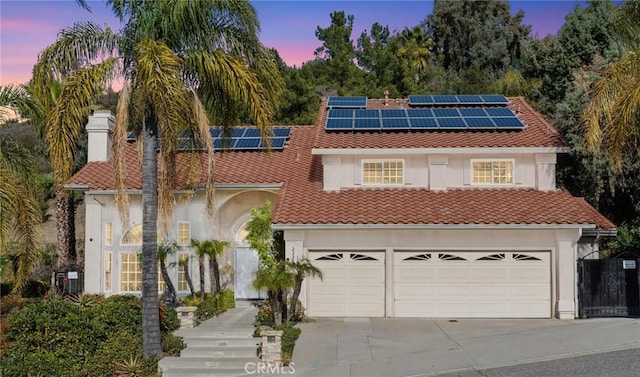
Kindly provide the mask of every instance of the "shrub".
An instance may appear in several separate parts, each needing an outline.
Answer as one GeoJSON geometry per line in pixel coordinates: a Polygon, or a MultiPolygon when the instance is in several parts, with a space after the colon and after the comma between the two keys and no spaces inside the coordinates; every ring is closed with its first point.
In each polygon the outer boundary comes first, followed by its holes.
{"type": "Polygon", "coordinates": [[[19,310],[27,303],[27,300],[22,297],[18,295],[7,295],[9,296],[4,296],[0,298],[0,315],[4,316],[8,314],[11,310],[15,308],[19,310]]]}
{"type": "Polygon", "coordinates": [[[166,357],[167,356],[180,356],[180,351],[186,347],[182,337],[171,334],[163,334],[162,339],[162,349],[166,357]]]}
{"type": "Polygon", "coordinates": [[[260,305],[259,310],[256,316],[256,320],[258,324],[271,323],[275,322],[274,321],[274,317],[273,312],[269,304],[263,303],[265,304],[260,305]]]}
{"type": "Polygon", "coordinates": [[[89,377],[97,377],[113,375],[117,366],[117,362],[133,357],[142,357],[143,351],[141,336],[133,334],[126,330],[122,329],[111,334],[111,336],[103,343],[101,347],[89,361],[84,366],[83,374],[89,377]]]}
{"type": "Polygon", "coordinates": [[[283,363],[285,365],[289,365],[292,356],[296,341],[299,337],[301,333],[301,329],[290,323],[286,323],[275,327],[278,330],[282,330],[283,334],[281,340],[283,363]]]}
{"type": "Polygon", "coordinates": [[[206,295],[204,301],[201,302],[197,309],[195,314],[197,323],[200,323],[212,317],[217,315],[223,311],[219,308],[218,301],[219,301],[217,296],[206,295]]]}
{"type": "Polygon", "coordinates": [[[219,297],[220,295],[221,309],[224,311],[230,309],[235,308],[235,298],[234,293],[232,290],[226,289],[220,292],[219,297]]]}
{"type": "Polygon", "coordinates": [[[160,324],[162,333],[165,334],[171,333],[171,332],[180,328],[180,320],[174,307],[169,307],[161,302],[160,305],[160,324]]]}

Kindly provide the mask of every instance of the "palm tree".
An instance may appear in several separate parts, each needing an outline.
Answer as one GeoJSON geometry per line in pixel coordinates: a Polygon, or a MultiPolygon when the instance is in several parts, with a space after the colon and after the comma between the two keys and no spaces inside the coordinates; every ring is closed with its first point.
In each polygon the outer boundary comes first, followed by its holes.
{"type": "Polygon", "coordinates": [[[190,294],[194,294],[195,290],[193,284],[190,274],[189,266],[190,262],[190,257],[188,256],[185,258],[179,259],[178,264],[179,268],[183,268],[185,276],[190,292],[190,294]]]}
{"type": "MultiPolygon", "coordinates": [[[[119,97],[113,139],[113,165],[117,190],[116,202],[125,223],[128,215],[128,198],[125,192],[125,174],[124,152],[128,127],[132,128],[142,145],[143,258],[142,262],[143,342],[145,357],[161,356],[157,285],[157,223],[168,233],[173,213],[177,173],[175,163],[179,149],[178,139],[189,132],[193,137],[193,145],[207,152],[205,204],[210,217],[215,207],[213,146],[209,131],[211,121],[227,129],[240,122],[240,114],[245,114],[261,131],[263,137],[268,136],[273,112],[272,103],[276,103],[282,89],[282,81],[271,55],[261,44],[257,36],[259,26],[255,10],[249,2],[191,1],[166,1],[108,0],[108,4],[124,26],[120,34],[92,23],[78,23],[60,33],[57,41],[42,52],[34,71],[33,84],[42,89],[51,79],[64,78],[64,86],[54,114],[48,121],[48,128],[61,128],[53,132],[66,140],[53,140],[53,144],[73,145],[93,97],[104,89],[112,77],[123,76],[125,81],[119,97]],[[158,154],[159,139],[163,143],[158,154]]],[[[196,189],[200,172],[200,159],[197,152],[188,155],[192,167],[186,180],[186,187],[196,189]]],[[[50,158],[63,164],[73,150],[66,148],[50,158]]]]}
{"type": "Polygon", "coordinates": [[[615,22],[621,41],[626,45],[626,51],[622,57],[607,68],[604,73],[602,78],[596,83],[592,100],[582,118],[585,128],[588,147],[593,151],[597,151],[602,144],[611,157],[618,168],[622,167],[623,153],[628,152],[636,157],[639,148],[640,128],[640,2],[634,1],[628,1],[618,9],[615,22]]]}
{"type": "Polygon", "coordinates": [[[289,269],[287,261],[278,261],[269,268],[262,268],[257,271],[253,284],[254,288],[258,290],[267,289],[267,299],[274,315],[275,325],[282,325],[282,319],[283,305],[286,305],[286,300],[283,293],[294,285],[294,275],[289,269]]]}
{"type": "Polygon", "coordinates": [[[406,64],[414,82],[414,85],[418,83],[421,73],[425,71],[428,66],[432,54],[431,49],[433,43],[425,32],[422,27],[416,26],[411,29],[405,28],[400,34],[400,46],[398,49],[398,55],[403,58],[406,64]]]}
{"type": "Polygon", "coordinates": [[[307,277],[316,277],[321,279],[323,278],[322,271],[311,263],[308,259],[302,259],[302,260],[289,263],[289,267],[293,270],[294,276],[294,286],[289,313],[289,320],[296,315],[298,309],[297,308],[298,301],[303,281],[307,277]]]}
{"type": "Polygon", "coordinates": [[[171,302],[173,303],[177,302],[177,293],[172,281],[168,273],[167,268],[167,261],[168,257],[176,254],[178,247],[175,242],[169,242],[167,243],[159,244],[158,246],[157,255],[160,267],[162,277],[169,292],[171,302]]]}
{"type": "Polygon", "coordinates": [[[191,240],[191,244],[196,250],[200,266],[200,277],[201,291],[202,299],[204,296],[204,262],[205,256],[209,256],[209,267],[211,292],[213,295],[220,293],[221,289],[220,276],[218,257],[224,255],[225,249],[230,243],[216,240],[191,240]]]}
{"type": "MultiPolygon", "coordinates": [[[[36,247],[38,235],[37,225],[41,222],[39,203],[41,195],[41,188],[38,171],[36,164],[30,152],[11,139],[3,137],[0,140],[0,195],[0,266],[7,266],[9,259],[7,253],[9,243],[13,241],[18,243],[19,251],[12,257],[16,262],[17,269],[14,279],[14,292],[19,292],[27,281],[32,268],[38,259],[38,251],[36,247]]],[[[0,121],[4,122],[6,109],[10,109],[23,114],[38,111],[37,107],[23,86],[10,86],[0,88],[0,121]]]]}

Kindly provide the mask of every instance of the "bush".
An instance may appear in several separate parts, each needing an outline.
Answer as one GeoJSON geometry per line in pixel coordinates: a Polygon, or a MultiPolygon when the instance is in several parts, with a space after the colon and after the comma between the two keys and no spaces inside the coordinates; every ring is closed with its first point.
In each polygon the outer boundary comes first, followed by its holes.
{"type": "Polygon", "coordinates": [[[167,356],[180,356],[180,351],[186,347],[182,337],[171,334],[163,334],[162,339],[162,349],[166,357],[167,356]]]}
{"type": "Polygon", "coordinates": [[[0,315],[4,316],[8,314],[11,310],[15,308],[19,310],[27,303],[27,300],[22,297],[18,295],[7,295],[9,296],[4,296],[0,298],[0,315]]]}
{"type": "Polygon", "coordinates": [[[161,330],[163,334],[167,334],[172,332],[180,328],[180,319],[179,319],[176,311],[174,307],[169,307],[161,302],[160,305],[160,322],[161,330]]]}
{"type": "Polygon", "coordinates": [[[223,311],[230,309],[235,308],[235,299],[234,292],[231,290],[227,289],[220,291],[220,301],[222,305],[221,307],[223,311]]]}
{"type": "Polygon", "coordinates": [[[114,375],[118,362],[133,357],[142,357],[143,353],[143,349],[141,336],[132,334],[128,331],[123,329],[112,334],[102,345],[89,362],[84,365],[84,370],[80,373],[89,377],[93,376],[97,377],[114,375]]]}
{"type": "Polygon", "coordinates": [[[296,341],[299,337],[301,333],[301,329],[290,323],[286,323],[278,326],[276,326],[276,330],[282,330],[283,334],[281,340],[283,363],[285,365],[289,365],[292,356],[296,341]]]}
{"type": "Polygon", "coordinates": [[[218,300],[219,302],[218,296],[211,296],[210,294],[205,296],[205,299],[198,306],[195,314],[197,323],[200,323],[219,314],[224,311],[219,307],[218,300]]]}
{"type": "Polygon", "coordinates": [[[275,322],[273,312],[269,304],[264,303],[260,305],[259,310],[256,316],[256,320],[258,324],[270,324],[275,322]]]}

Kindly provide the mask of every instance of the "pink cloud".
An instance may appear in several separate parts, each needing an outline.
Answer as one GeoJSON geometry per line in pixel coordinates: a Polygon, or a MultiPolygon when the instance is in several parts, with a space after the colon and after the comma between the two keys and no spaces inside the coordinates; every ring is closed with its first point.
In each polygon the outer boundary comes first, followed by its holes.
{"type": "Polygon", "coordinates": [[[36,33],[40,33],[46,31],[51,31],[56,29],[56,26],[48,22],[43,22],[38,20],[32,19],[28,19],[24,18],[22,19],[3,19],[0,25],[0,30],[3,34],[6,33],[17,33],[22,34],[26,32],[31,34],[36,33]]]}

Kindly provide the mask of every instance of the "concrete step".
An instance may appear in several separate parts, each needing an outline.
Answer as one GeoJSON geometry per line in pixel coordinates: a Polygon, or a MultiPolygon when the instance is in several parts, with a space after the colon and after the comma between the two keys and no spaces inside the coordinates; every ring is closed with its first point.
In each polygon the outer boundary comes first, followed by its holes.
{"type": "Polygon", "coordinates": [[[164,370],[190,368],[208,369],[212,371],[220,369],[231,369],[244,370],[245,366],[250,365],[254,365],[260,360],[255,356],[251,357],[216,358],[186,357],[164,357],[159,361],[158,366],[160,370],[164,370]]]}
{"type": "Polygon", "coordinates": [[[261,342],[261,338],[249,338],[184,338],[183,340],[188,348],[195,347],[254,347],[261,342]]]}
{"type": "MultiPolygon", "coordinates": [[[[247,371],[243,368],[224,368],[213,370],[209,368],[182,368],[178,369],[169,369],[162,372],[162,377],[233,377],[246,376],[248,375],[247,371]]],[[[248,369],[250,373],[254,370],[248,369]]]]}
{"type": "Polygon", "coordinates": [[[184,338],[251,338],[255,329],[253,328],[244,329],[236,330],[237,329],[232,330],[208,329],[200,326],[192,329],[183,329],[176,332],[176,335],[181,336],[184,338]]]}
{"type": "Polygon", "coordinates": [[[219,358],[238,358],[257,357],[257,346],[243,347],[237,347],[231,346],[225,347],[215,346],[213,347],[188,347],[182,350],[179,357],[192,357],[219,358]]]}

